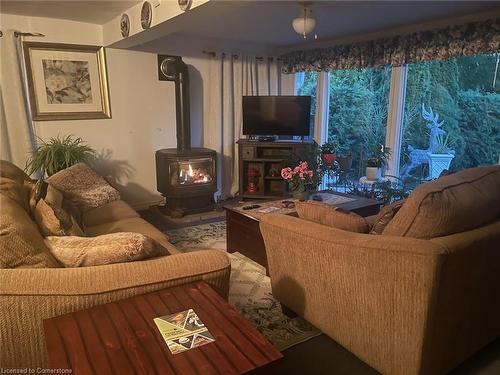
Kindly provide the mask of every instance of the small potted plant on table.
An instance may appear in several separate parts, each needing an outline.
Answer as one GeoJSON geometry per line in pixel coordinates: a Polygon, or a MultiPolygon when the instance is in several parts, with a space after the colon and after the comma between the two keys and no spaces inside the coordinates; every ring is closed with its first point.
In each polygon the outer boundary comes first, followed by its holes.
{"type": "Polygon", "coordinates": [[[318,177],[312,169],[310,169],[308,163],[305,161],[301,161],[297,166],[293,167],[286,167],[281,170],[281,175],[284,180],[288,182],[289,187],[292,192],[293,197],[300,200],[307,200],[309,197],[312,191],[316,189],[318,184],[318,177]]]}
{"type": "Polygon", "coordinates": [[[371,181],[375,181],[380,179],[384,170],[387,165],[387,161],[389,157],[391,152],[389,147],[382,145],[376,147],[372,152],[370,157],[367,160],[366,174],[366,178],[371,181]]]}
{"type": "Polygon", "coordinates": [[[339,146],[339,141],[338,143],[337,139],[334,138],[328,142],[324,144],[320,147],[321,158],[323,163],[325,167],[329,168],[333,167],[334,163],[336,159],[336,152],[339,146]]]}

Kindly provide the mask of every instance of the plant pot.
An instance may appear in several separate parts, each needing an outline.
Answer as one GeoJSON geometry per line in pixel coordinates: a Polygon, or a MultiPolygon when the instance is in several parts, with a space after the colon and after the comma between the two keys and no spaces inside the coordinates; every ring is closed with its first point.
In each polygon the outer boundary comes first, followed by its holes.
{"type": "Polygon", "coordinates": [[[453,154],[438,154],[428,153],[429,161],[429,177],[432,179],[438,178],[444,170],[449,169],[451,162],[455,155],[453,154]]]}
{"type": "Polygon", "coordinates": [[[346,155],[348,156],[339,156],[336,158],[341,170],[343,171],[347,171],[351,169],[352,165],[352,156],[350,155],[346,155]]]}
{"type": "Polygon", "coordinates": [[[371,181],[375,181],[380,179],[381,175],[381,169],[377,167],[366,167],[366,178],[371,181]]]}
{"type": "Polygon", "coordinates": [[[322,154],[321,156],[324,163],[326,167],[332,167],[334,164],[336,158],[336,154],[332,153],[328,153],[330,154],[322,154]]]}
{"type": "Polygon", "coordinates": [[[293,198],[296,199],[303,201],[308,200],[310,196],[310,192],[308,191],[293,191],[292,194],[293,198]]]}

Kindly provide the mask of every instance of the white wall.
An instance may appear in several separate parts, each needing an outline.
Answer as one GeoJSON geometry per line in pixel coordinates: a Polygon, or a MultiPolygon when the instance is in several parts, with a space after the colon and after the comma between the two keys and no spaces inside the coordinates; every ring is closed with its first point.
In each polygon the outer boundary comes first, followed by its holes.
{"type": "MultiPolygon", "coordinates": [[[[98,151],[100,157],[96,164],[96,168],[101,174],[114,176],[118,181],[122,198],[138,210],[163,201],[156,188],[155,151],[162,148],[176,147],[175,91],[173,82],[159,81],[157,77],[157,55],[154,53],[107,48],[106,53],[112,118],[92,120],[37,121],[35,125],[37,135],[44,140],[54,136],[73,134],[82,138],[98,151]]],[[[0,14],[0,26],[3,31],[15,29],[25,32],[39,32],[45,34],[45,38],[27,38],[33,41],[78,44],[103,45],[103,28],[99,25],[39,17],[30,17],[0,14]]],[[[190,76],[191,126],[192,146],[197,147],[203,146],[203,131],[217,124],[204,123],[203,114],[209,98],[204,97],[209,74],[209,61],[203,54],[191,55],[182,59],[189,65],[190,76]]],[[[282,93],[293,93],[293,75],[283,75],[282,80],[282,93]]],[[[2,82],[3,94],[8,95],[7,85],[2,82]]],[[[16,79],[13,77],[2,77],[2,80],[16,79]]],[[[22,110],[22,108],[6,108],[6,110],[22,110]]],[[[182,51],[175,51],[182,55],[182,51]]]]}
{"type": "MultiPolygon", "coordinates": [[[[43,139],[58,135],[73,134],[82,138],[98,151],[101,157],[96,166],[100,173],[113,175],[119,179],[122,197],[136,208],[144,208],[162,200],[161,196],[156,190],[156,182],[154,153],[157,149],[176,146],[175,135],[175,102],[173,82],[159,81],[157,77],[156,54],[107,48],[106,52],[112,119],[84,120],[40,121],[35,124],[37,135],[43,139]]],[[[0,15],[2,30],[13,29],[46,34],[45,38],[30,38],[35,41],[102,45],[102,28],[98,25],[53,19],[7,15],[0,15]]],[[[201,146],[202,122],[202,93],[201,72],[205,71],[206,60],[193,58],[186,61],[191,67],[193,79],[192,120],[193,146],[201,146]]],[[[13,79],[8,76],[1,79],[13,79]]]]}

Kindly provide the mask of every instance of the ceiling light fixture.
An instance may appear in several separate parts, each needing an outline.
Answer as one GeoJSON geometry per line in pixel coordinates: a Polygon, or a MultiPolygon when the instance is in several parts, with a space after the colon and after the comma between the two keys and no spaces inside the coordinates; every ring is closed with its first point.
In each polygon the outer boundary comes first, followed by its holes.
{"type": "MultiPolygon", "coordinates": [[[[312,16],[312,11],[309,6],[312,3],[308,2],[298,3],[303,7],[298,17],[294,18],[292,21],[292,27],[297,33],[302,35],[304,39],[307,39],[307,35],[312,32],[316,25],[316,19],[312,16]]],[[[317,35],[315,33],[314,38],[317,39],[317,35]]]]}

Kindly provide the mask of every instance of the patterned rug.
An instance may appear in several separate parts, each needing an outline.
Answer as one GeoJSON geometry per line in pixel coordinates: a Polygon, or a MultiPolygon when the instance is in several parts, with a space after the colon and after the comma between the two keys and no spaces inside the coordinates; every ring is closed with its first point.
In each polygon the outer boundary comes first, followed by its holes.
{"type": "MultiPolygon", "coordinates": [[[[290,319],[282,313],[279,302],[272,296],[270,279],[265,274],[265,268],[241,254],[236,252],[228,255],[231,260],[231,277],[229,295],[229,303],[233,306],[261,332],[278,350],[283,350],[321,334],[321,332],[300,317],[290,319]]],[[[214,249],[226,251],[226,221],[217,222],[167,231],[171,242],[181,251],[191,251],[201,249],[214,249]]]]}

